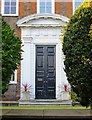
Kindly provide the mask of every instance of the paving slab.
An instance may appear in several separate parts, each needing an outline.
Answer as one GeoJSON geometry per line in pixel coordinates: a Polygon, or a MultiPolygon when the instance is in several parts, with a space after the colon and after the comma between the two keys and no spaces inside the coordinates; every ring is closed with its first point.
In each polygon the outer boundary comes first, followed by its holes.
{"type": "Polygon", "coordinates": [[[90,110],[82,110],[84,111],[80,110],[44,110],[44,116],[90,116],[90,110]]]}
{"type": "Polygon", "coordinates": [[[67,109],[69,110],[54,109],[55,110],[51,109],[46,110],[48,109],[46,109],[42,110],[44,109],[40,110],[36,110],[26,109],[27,110],[23,109],[4,109],[3,111],[2,109],[2,114],[0,116],[57,116],[55,117],[60,116],[85,116],[83,117],[87,116],[91,116],[91,111],[89,110],[79,110],[75,109],[73,110],[69,109],[71,110],[67,109]]]}
{"type": "Polygon", "coordinates": [[[43,111],[41,110],[25,110],[21,109],[23,110],[15,109],[17,110],[11,109],[13,110],[3,110],[2,112],[2,116],[42,116],[43,115],[43,111]]]}

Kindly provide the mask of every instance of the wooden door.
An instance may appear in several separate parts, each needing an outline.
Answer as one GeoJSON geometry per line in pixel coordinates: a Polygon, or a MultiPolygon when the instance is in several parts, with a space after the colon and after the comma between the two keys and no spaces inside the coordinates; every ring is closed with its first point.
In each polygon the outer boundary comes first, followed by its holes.
{"type": "Polygon", "coordinates": [[[56,87],[56,47],[54,46],[43,46],[37,45],[36,48],[36,82],[35,80],[36,84],[35,88],[36,99],[54,99],[56,95],[56,91],[55,93],[56,87]]]}

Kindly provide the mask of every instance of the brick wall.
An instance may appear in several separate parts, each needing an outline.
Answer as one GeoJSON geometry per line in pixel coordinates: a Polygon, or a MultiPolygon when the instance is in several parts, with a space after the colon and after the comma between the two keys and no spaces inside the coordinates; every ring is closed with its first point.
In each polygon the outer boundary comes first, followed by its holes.
{"type": "MultiPolygon", "coordinates": [[[[35,2],[20,2],[19,5],[19,9],[20,7],[19,12],[19,18],[21,18],[32,14],[36,14],[37,12],[37,3],[35,2]]],[[[70,18],[72,14],[72,10],[73,12],[72,7],[72,2],[55,2],[55,12],[56,14],[60,14],[66,16],[70,18]]]]}
{"type": "Polygon", "coordinates": [[[56,14],[60,14],[70,18],[72,15],[72,10],[73,12],[72,7],[72,2],[55,2],[55,12],[56,14]]]}
{"type": "Polygon", "coordinates": [[[35,2],[31,2],[31,14],[36,14],[37,12],[37,3],[35,2]]]}
{"type": "Polygon", "coordinates": [[[23,18],[24,17],[32,14],[36,14],[37,12],[37,8],[36,10],[37,4],[36,2],[20,2],[19,5],[19,18],[23,18]]]}
{"type": "MultiPolygon", "coordinates": [[[[37,12],[37,3],[35,2],[19,2],[19,16],[13,17],[7,17],[9,16],[5,17],[4,17],[7,23],[9,23],[16,31],[17,27],[16,24],[17,20],[18,20],[24,17],[32,14],[36,14],[37,12]]],[[[55,12],[56,14],[60,14],[66,16],[70,18],[72,15],[72,10],[73,12],[72,7],[72,2],[55,2],[55,12]]]]}

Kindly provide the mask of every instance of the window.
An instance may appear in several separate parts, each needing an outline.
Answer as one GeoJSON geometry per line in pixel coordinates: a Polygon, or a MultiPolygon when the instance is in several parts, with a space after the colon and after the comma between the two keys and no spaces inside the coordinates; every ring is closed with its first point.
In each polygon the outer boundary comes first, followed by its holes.
{"type": "Polygon", "coordinates": [[[54,13],[54,0],[39,0],[37,1],[38,7],[38,8],[37,12],[40,13],[54,13]]]}
{"type": "Polygon", "coordinates": [[[2,15],[9,16],[17,16],[18,14],[18,0],[2,0],[2,15]]]}
{"type": "Polygon", "coordinates": [[[85,0],[73,0],[73,14],[78,6],[79,8],[79,5],[85,0]]]}
{"type": "Polygon", "coordinates": [[[13,74],[11,76],[10,84],[14,84],[15,83],[16,85],[17,81],[17,70],[15,70],[13,74]]]}

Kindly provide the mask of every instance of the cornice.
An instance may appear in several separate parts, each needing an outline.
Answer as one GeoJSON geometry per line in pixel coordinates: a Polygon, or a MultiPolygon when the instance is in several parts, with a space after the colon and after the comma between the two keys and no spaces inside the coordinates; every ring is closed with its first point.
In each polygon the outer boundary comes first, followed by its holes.
{"type": "Polygon", "coordinates": [[[47,26],[51,27],[55,27],[58,26],[56,27],[64,26],[69,20],[70,19],[66,17],[61,15],[55,14],[34,14],[29,16],[28,16],[21,19],[17,21],[17,26],[22,27],[26,26],[27,27],[31,26],[32,27],[41,27],[39,26],[45,27],[49,27],[47,26]],[[33,21],[37,20],[41,20],[39,19],[48,20],[50,19],[60,21],[64,23],[63,25],[59,24],[50,24],[52,23],[48,24],[50,23],[46,24],[45,23],[43,24],[26,24],[29,22],[35,20],[33,21]]]}

